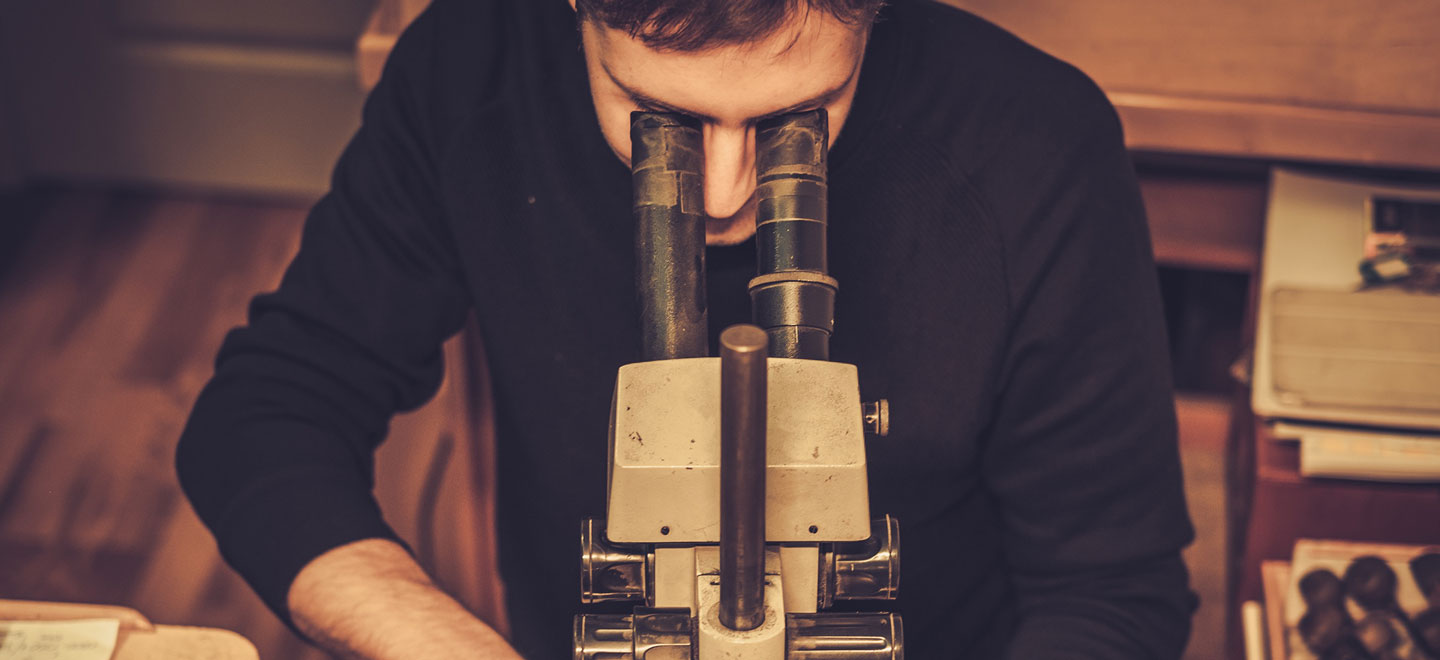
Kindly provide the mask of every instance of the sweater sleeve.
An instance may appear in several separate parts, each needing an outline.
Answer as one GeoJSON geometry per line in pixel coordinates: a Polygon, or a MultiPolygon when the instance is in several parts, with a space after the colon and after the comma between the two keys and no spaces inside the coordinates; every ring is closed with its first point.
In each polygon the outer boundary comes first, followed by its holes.
{"type": "Polygon", "coordinates": [[[1072,123],[1049,135],[1031,134],[996,158],[994,172],[1011,180],[989,183],[1005,240],[1010,329],[999,402],[983,456],[987,484],[1002,509],[1005,552],[1018,598],[1019,624],[1008,653],[1011,658],[1179,658],[1186,642],[1195,602],[1180,552],[1194,538],[1184,501],[1167,345],[1154,263],[1139,190],[1114,112],[1089,82],[1063,102],[1072,123]]]}
{"type": "Polygon", "coordinates": [[[248,324],[228,334],[217,358],[215,374],[199,396],[179,443],[176,460],[182,488],[218,543],[221,553],[281,618],[289,622],[286,599],[291,581],[306,563],[327,550],[361,538],[398,538],[383,520],[373,493],[373,451],[384,436],[392,413],[419,406],[436,392],[442,376],[441,343],[460,328],[467,310],[467,297],[437,199],[437,125],[426,101],[434,19],[428,11],[402,36],[364,110],[362,125],[337,164],[329,191],[309,213],[299,251],[276,291],[256,298],[249,307],[248,324]]]}

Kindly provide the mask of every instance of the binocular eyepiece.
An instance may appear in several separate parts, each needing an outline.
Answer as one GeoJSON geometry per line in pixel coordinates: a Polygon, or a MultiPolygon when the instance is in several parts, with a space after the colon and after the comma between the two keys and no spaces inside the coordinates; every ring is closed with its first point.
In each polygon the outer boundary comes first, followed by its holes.
{"type": "MultiPolygon", "coordinates": [[[[749,284],[754,322],[770,335],[770,356],[827,360],[834,319],[834,302],[839,283],[827,273],[827,201],[828,115],[820,109],[763,120],[756,130],[757,206],[756,231],[758,273],[749,284]]],[[[708,318],[706,302],[702,127],[696,119],[669,113],[634,112],[631,123],[634,212],[636,220],[637,287],[640,297],[643,360],[705,357],[708,352],[708,318]]]]}

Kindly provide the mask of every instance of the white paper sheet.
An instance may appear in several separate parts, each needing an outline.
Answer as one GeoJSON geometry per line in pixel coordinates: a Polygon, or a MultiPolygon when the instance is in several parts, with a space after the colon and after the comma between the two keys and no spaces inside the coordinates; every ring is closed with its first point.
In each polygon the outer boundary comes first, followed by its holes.
{"type": "Polygon", "coordinates": [[[115,619],[85,619],[64,621],[0,621],[0,660],[109,660],[115,648],[120,622],[115,619]]]}

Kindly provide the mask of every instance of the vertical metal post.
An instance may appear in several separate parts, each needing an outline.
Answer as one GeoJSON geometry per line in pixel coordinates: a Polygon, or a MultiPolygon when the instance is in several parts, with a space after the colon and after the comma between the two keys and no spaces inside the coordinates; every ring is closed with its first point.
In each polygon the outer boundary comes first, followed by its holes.
{"type": "Polygon", "coordinates": [[[753,325],[743,324],[729,327],[721,335],[721,439],[720,622],[733,630],[752,630],[764,622],[765,505],[768,336],[765,331],[753,325]]]}
{"type": "Polygon", "coordinates": [[[633,211],[636,222],[636,275],[644,361],[708,356],[708,322],[706,302],[703,178],[703,140],[699,120],[677,114],[634,112],[631,116],[633,211]]]}

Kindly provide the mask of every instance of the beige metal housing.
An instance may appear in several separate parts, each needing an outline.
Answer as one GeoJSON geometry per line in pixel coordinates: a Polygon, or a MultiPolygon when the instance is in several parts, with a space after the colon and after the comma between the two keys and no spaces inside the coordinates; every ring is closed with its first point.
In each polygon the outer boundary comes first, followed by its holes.
{"type": "MultiPolygon", "coordinates": [[[[619,369],[611,430],[607,538],[618,543],[719,543],[720,358],[694,358],[629,364],[619,369]]],[[[863,427],[856,366],[841,363],[773,358],[769,360],[766,535],[768,543],[855,541],[869,538],[870,524],[863,427]]]]}

